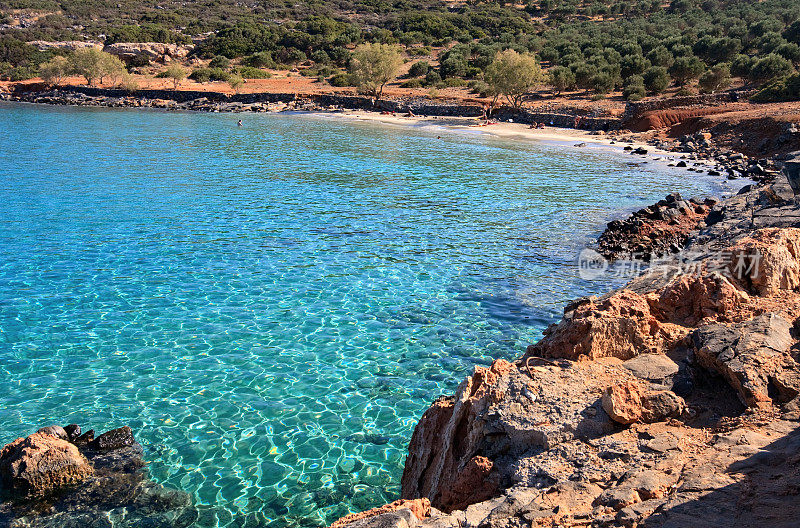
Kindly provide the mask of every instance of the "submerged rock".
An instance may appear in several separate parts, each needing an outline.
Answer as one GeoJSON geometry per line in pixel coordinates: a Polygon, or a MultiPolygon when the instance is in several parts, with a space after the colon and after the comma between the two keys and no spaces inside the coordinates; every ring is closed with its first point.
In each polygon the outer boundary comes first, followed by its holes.
{"type": "Polygon", "coordinates": [[[0,490],[0,528],[11,527],[51,528],[109,526],[111,518],[115,527],[153,526],[182,528],[193,525],[198,515],[187,493],[169,489],[149,481],[144,470],[143,449],[135,440],[129,426],[107,432],[95,439],[93,430],[81,435],[79,426],[72,424],[66,427],[52,426],[43,428],[38,432],[10,443],[0,451],[0,480],[4,486],[0,490]]]}

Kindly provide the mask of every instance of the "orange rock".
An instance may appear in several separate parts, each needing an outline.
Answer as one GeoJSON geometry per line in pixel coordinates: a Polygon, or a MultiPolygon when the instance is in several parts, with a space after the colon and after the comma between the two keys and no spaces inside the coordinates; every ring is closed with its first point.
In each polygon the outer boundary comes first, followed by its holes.
{"type": "Polygon", "coordinates": [[[622,359],[629,359],[644,353],[656,353],[664,351],[686,335],[689,331],[670,324],[661,322],[652,314],[648,298],[637,293],[627,290],[622,290],[601,301],[583,304],[570,313],[556,326],[548,330],[545,337],[533,348],[539,350],[541,356],[565,358],[576,360],[583,356],[593,359],[604,357],[614,357],[622,359]]]}
{"type": "Polygon", "coordinates": [[[735,287],[731,282],[718,272],[704,275],[684,274],[677,276],[661,289],[644,294],[628,290],[620,290],[599,301],[584,302],[566,314],[560,323],[548,329],[540,342],[530,347],[526,356],[533,355],[579,360],[583,356],[593,360],[605,357],[613,357],[625,360],[647,353],[664,353],[686,338],[693,327],[711,322],[728,321],[737,309],[749,301],[749,296],[735,287]]]}
{"type": "Polygon", "coordinates": [[[441,503],[448,511],[463,509],[472,504],[491,498],[497,494],[499,487],[498,479],[492,473],[494,463],[486,457],[480,456],[475,456],[459,471],[451,485],[442,490],[441,503]]]}
{"type": "Polygon", "coordinates": [[[766,228],[757,230],[749,237],[745,238],[729,249],[732,256],[729,266],[729,271],[734,278],[750,290],[762,296],[771,296],[782,290],[797,291],[800,287],[800,228],[766,228]]]}
{"type": "Polygon", "coordinates": [[[680,275],[669,282],[662,291],[649,297],[653,312],[660,321],[688,327],[695,327],[706,321],[727,321],[729,315],[748,300],[748,295],[735,287],[729,280],[719,273],[712,273],[702,276],[691,274],[680,275]]]}
{"type": "Polygon", "coordinates": [[[631,381],[627,381],[622,383],[610,386],[603,392],[602,399],[602,405],[607,414],[616,422],[627,425],[636,422],[642,418],[642,390],[639,384],[631,381]]]}
{"type": "Polygon", "coordinates": [[[401,496],[405,498],[428,497],[434,506],[445,511],[493,497],[500,493],[499,483],[493,474],[491,461],[482,457],[473,457],[483,434],[478,418],[491,405],[501,401],[506,393],[502,382],[515,367],[506,360],[496,360],[491,367],[476,367],[473,375],[460,383],[454,398],[440,398],[424,413],[412,436],[401,482],[401,496]]]}
{"type": "Polygon", "coordinates": [[[76,446],[66,441],[47,434],[36,433],[24,438],[18,439],[4,447],[0,453],[0,477],[9,488],[19,493],[34,494],[46,492],[82,481],[93,473],[92,467],[79,451],[76,446]]]}
{"type": "Polygon", "coordinates": [[[350,514],[339,519],[331,524],[329,528],[340,528],[356,521],[380,515],[397,511],[401,509],[409,509],[417,519],[421,520],[429,516],[431,508],[430,501],[425,498],[410,500],[398,500],[386,505],[371,509],[366,511],[350,514]]]}

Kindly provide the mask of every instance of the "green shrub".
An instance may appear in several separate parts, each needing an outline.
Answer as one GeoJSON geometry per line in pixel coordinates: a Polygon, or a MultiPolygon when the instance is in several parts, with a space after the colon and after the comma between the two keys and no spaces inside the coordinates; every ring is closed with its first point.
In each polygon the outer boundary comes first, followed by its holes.
{"type": "Polygon", "coordinates": [[[209,64],[209,68],[227,70],[230,65],[230,60],[226,57],[218,55],[211,60],[209,64]]]}
{"type": "Polygon", "coordinates": [[[779,77],[786,75],[792,72],[794,68],[788,60],[779,55],[771,53],[765,57],[755,62],[752,67],[749,74],[749,78],[756,82],[767,82],[779,77]]]}
{"type": "Polygon", "coordinates": [[[438,72],[432,69],[428,71],[425,77],[425,86],[435,86],[441,83],[442,79],[438,72]]]}
{"type": "Polygon", "coordinates": [[[243,64],[250,67],[257,68],[275,68],[276,64],[272,57],[271,53],[267,51],[262,51],[253,54],[244,59],[243,64]]]}
{"type": "Polygon", "coordinates": [[[548,71],[548,82],[557,94],[575,88],[576,82],[575,75],[570,68],[563,66],[557,66],[548,71]]]}
{"type": "Polygon", "coordinates": [[[440,73],[443,78],[452,77],[463,77],[466,73],[468,66],[466,59],[459,56],[451,55],[441,63],[440,69],[440,73]]]}
{"type": "Polygon", "coordinates": [[[211,81],[222,81],[227,82],[230,78],[230,74],[219,68],[196,68],[189,76],[189,78],[199,83],[203,83],[211,81]]]}
{"type": "Polygon", "coordinates": [[[410,79],[400,84],[400,87],[405,88],[418,88],[422,87],[422,81],[419,79],[410,79]]]}
{"type": "Polygon", "coordinates": [[[325,64],[329,64],[332,60],[326,51],[320,49],[315,51],[311,54],[309,58],[314,62],[319,65],[325,64]]]}
{"type": "Polygon", "coordinates": [[[592,88],[596,94],[606,94],[614,90],[615,86],[615,80],[608,72],[599,72],[593,76],[590,82],[592,88]]]}
{"type": "Polygon", "coordinates": [[[30,79],[36,77],[38,74],[38,69],[32,66],[19,66],[14,68],[9,72],[8,77],[10,81],[21,81],[30,79]]]}
{"type": "Polygon", "coordinates": [[[411,65],[408,76],[413,77],[421,77],[426,75],[430,69],[430,64],[426,61],[418,61],[411,65]]]}
{"type": "Polygon", "coordinates": [[[643,75],[644,84],[646,89],[649,93],[658,94],[663,92],[669,86],[670,78],[666,67],[660,66],[652,66],[643,75]]]}
{"type": "Polygon", "coordinates": [[[800,45],[793,43],[789,43],[787,42],[777,47],[774,51],[775,53],[796,64],[800,62],[800,45]]]}
{"type": "Polygon", "coordinates": [[[757,59],[746,55],[740,54],[733,57],[731,64],[731,73],[736,76],[746,78],[750,76],[750,73],[757,59]]]}
{"type": "Polygon", "coordinates": [[[356,84],[354,80],[350,74],[346,73],[339,73],[332,76],[328,81],[329,84],[334,87],[346,87],[355,86],[356,84]]]}
{"type": "Polygon", "coordinates": [[[468,85],[468,81],[461,78],[455,78],[451,77],[444,80],[445,85],[448,87],[463,87],[468,85]]]}
{"type": "Polygon", "coordinates": [[[127,67],[129,70],[133,68],[149,66],[150,64],[150,60],[148,56],[144,54],[138,54],[133,57],[126,60],[127,67]]]}
{"type": "Polygon", "coordinates": [[[235,69],[235,74],[245,79],[267,79],[272,77],[271,73],[258,68],[253,67],[249,66],[240,66],[235,69]]]}
{"type": "Polygon", "coordinates": [[[800,74],[795,74],[777,79],[773,81],[759,91],[752,99],[754,102],[778,102],[795,101],[800,100],[800,74]]]}
{"type": "Polygon", "coordinates": [[[715,66],[711,69],[705,72],[700,78],[698,84],[701,92],[706,93],[712,93],[726,88],[730,86],[732,82],[730,72],[730,68],[726,63],[722,63],[715,66]]]}
{"type": "Polygon", "coordinates": [[[577,87],[583,89],[589,89],[593,88],[592,79],[599,72],[596,66],[584,62],[571,66],[573,70],[577,87]]]}
{"type": "Polygon", "coordinates": [[[482,97],[486,97],[490,96],[492,91],[490,86],[485,81],[477,80],[469,82],[469,86],[472,92],[482,97]]]}
{"type": "Polygon", "coordinates": [[[678,86],[682,86],[689,81],[697,78],[702,74],[705,69],[705,65],[697,56],[692,55],[688,56],[681,56],[676,58],[673,64],[668,71],[678,86]]]}
{"type": "Polygon", "coordinates": [[[637,75],[626,78],[623,89],[623,96],[630,101],[638,101],[645,97],[646,91],[643,77],[638,75],[637,75]]]}

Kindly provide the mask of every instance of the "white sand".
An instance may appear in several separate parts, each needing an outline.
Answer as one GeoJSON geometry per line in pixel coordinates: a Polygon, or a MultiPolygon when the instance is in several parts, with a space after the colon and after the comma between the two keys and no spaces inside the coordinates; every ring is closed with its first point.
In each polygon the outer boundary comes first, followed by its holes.
{"type": "MultiPolygon", "coordinates": [[[[400,114],[392,115],[363,111],[344,111],[332,113],[320,113],[320,115],[329,116],[365,121],[379,122],[391,124],[413,126],[438,126],[454,130],[465,130],[488,134],[495,136],[538,141],[556,142],[571,145],[582,143],[589,143],[605,145],[621,149],[629,145],[634,148],[643,147],[653,154],[675,157],[676,153],[659,150],[643,142],[635,141],[624,141],[620,138],[612,135],[597,135],[585,130],[561,128],[547,126],[541,129],[532,129],[526,124],[499,122],[495,124],[483,125],[484,121],[477,118],[463,117],[406,117],[400,114]]],[[[630,133],[625,136],[635,136],[635,133],[630,133]]]]}

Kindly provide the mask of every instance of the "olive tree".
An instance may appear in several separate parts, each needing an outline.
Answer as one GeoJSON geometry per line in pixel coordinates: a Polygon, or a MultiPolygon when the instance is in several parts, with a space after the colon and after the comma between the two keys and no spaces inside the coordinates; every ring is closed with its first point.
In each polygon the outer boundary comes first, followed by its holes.
{"type": "Polygon", "coordinates": [[[187,76],[187,71],[179,64],[174,62],[166,69],[165,73],[166,77],[170,79],[173,83],[173,90],[176,90],[182,80],[183,81],[187,76]]]}
{"type": "Polygon", "coordinates": [[[369,43],[358,46],[354,51],[350,60],[350,71],[358,86],[372,95],[378,100],[382,95],[385,85],[390,81],[395,78],[402,63],[402,56],[399,49],[394,45],[375,43],[369,43]]]}
{"type": "Polygon", "coordinates": [[[651,66],[643,75],[643,79],[646,90],[651,93],[656,94],[663,92],[669,86],[670,80],[667,68],[660,66],[651,66]]]}
{"type": "Polygon", "coordinates": [[[95,48],[86,48],[75,51],[69,59],[70,69],[73,73],[83,76],[90,87],[97,79],[102,83],[106,77],[110,77],[114,79],[119,79],[126,70],[122,61],[118,58],[108,53],[99,50],[95,48]]]}
{"type": "Polygon", "coordinates": [[[564,91],[574,88],[576,84],[576,80],[575,75],[570,68],[563,66],[557,66],[549,70],[548,82],[553,88],[556,94],[557,95],[564,91]]]}
{"type": "Polygon", "coordinates": [[[45,82],[49,84],[56,85],[60,84],[65,77],[70,73],[70,65],[68,60],[63,56],[55,56],[49,61],[40,66],[40,75],[45,82]]]}
{"type": "Polygon", "coordinates": [[[697,57],[693,55],[677,57],[673,64],[669,69],[669,73],[675,81],[677,85],[681,86],[685,85],[688,81],[698,78],[702,74],[705,69],[705,64],[697,57]]]}
{"type": "Polygon", "coordinates": [[[699,80],[699,86],[701,91],[705,93],[712,93],[726,88],[730,86],[732,81],[730,71],[730,66],[725,63],[720,63],[704,73],[699,80]]]}
{"type": "Polygon", "coordinates": [[[750,79],[757,82],[766,82],[778,77],[789,74],[793,71],[792,63],[783,57],[774,53],[770,53],[753,64],[749,74],[750,79]]]}
{"type": "Polygon", "coordinates": [[[496,103],[497,98],[501,93],[514,108],[519,108],[526,93],[536,86],[544,82],[545,77],[537,60],[531,55],[519,53],[511,49],[497,53],[494,61],[488,66],[485,75],[486,82],[496,93],[492,106],[496,103]]]}

